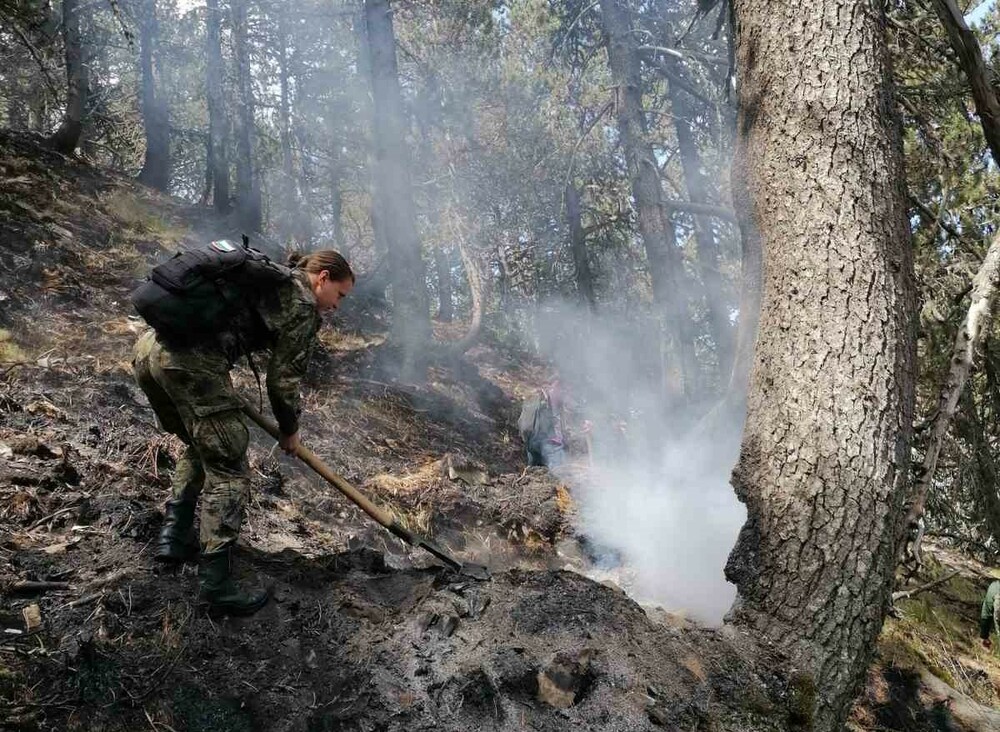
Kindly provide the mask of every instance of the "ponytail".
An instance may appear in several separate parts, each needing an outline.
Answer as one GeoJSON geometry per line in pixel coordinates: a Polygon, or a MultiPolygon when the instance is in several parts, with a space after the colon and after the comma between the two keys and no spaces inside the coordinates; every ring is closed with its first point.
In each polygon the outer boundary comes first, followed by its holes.
{"type": "Polygon", "coordinates": [[[327,270],[330,280],[341,281],[349,280],[354,284],[355,276],[349,264],[341,254],[333,250],[318,250],[305,255],[298,252],[290,253],[286,264],[291,268],[300,270],[312,274],[316,274],[327,270]]]}

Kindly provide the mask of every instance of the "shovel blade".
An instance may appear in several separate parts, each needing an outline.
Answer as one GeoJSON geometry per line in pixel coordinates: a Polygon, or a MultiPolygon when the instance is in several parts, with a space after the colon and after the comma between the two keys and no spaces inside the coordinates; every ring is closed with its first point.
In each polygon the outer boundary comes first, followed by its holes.
{"type": "Polygon", "coordinates": [[[464,563],[456,559],[447,552],[441,547],[425,538],[422,538],[418,545],[442,561],[448,568],[457,573],[471,578],[484,581],[490,579],[491,575],[489,569],[483,565],[468,563],[464,563]]]}

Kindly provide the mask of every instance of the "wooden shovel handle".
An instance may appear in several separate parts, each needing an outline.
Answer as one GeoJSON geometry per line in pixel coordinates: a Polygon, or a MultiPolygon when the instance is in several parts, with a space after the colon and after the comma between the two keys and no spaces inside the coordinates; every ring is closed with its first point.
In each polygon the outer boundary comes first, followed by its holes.
{"type": "MultiPolygon", "coordinates": [[[[384,527],[396,533],[396,529],[399,525],[392,513],[375,504],[343,478],[332,470],[311,450],[300,444],[295,455],[377,522],[384,527]]],[[[244,402],[243,407],[244,413],[261,428],[278,441],[282,437],[279,428],[258,412],[250,405],[244,402]]]]}

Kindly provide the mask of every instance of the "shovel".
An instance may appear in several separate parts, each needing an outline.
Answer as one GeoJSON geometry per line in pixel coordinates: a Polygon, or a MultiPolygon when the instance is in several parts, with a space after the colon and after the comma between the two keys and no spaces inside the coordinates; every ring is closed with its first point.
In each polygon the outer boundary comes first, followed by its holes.
{"type": "MultiPolygon", "coordinates": [[[[342,477],[329,468],[315,453],[300,444],[295,455],[382,526],[411,546],[422,548],[441,560],[451,571],[479,580],[486,580],[491,577],[488,568],[482,565],[462,562],[452,556],[441,547],[433,542],[412,532],[400,523],[397,517],[390,511],[375,504],[342,477]]],[[[245,402],[242,408],[246,415],[273,438],[280,439],[280,432],[277,426],[245,402]]]]}

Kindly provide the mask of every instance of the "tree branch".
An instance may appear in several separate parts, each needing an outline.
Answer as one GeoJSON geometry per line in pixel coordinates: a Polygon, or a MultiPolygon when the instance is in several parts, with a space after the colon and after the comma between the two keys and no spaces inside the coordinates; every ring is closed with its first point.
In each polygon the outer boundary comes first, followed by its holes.
{"type": "Polygon", "coordinates": [[[726,207],[678,200],[669,200],[664,202],[664,206],[671,212],[684,212],[704,216],[717,217],[738,225],[735,210],[726,207]]]}
{"type": "Polygon", "coordinates": [[[962,12],[954,0],[931,0],[947,34],[951,46],[958,58],[959,63],[966,75],[970,84],[976,110],[995,163],[1000,165],[1000,100],[990,81],[990,75],[983,58],[982,51],[978,41],[966,23],[962,12]]]}
{"type": "Polygon", "coordinates": [[[935,588],[944,584],[954,577],[959,574],[960,570],[955,570],[950,573],[934,581],[911,590],[895,592],[891,596],[893,602],[904,599],[908,599],[916,595],[935,588]]]}
{"type": "Polygon", "coordinates": [[[925,218],[930,223],[939,227],[953,238],[961,240],[963,239],[962,235],[951,225],[944,221],[942,216],[937,214],[915,196],[911,195],[910,200],[925,218]]]}

